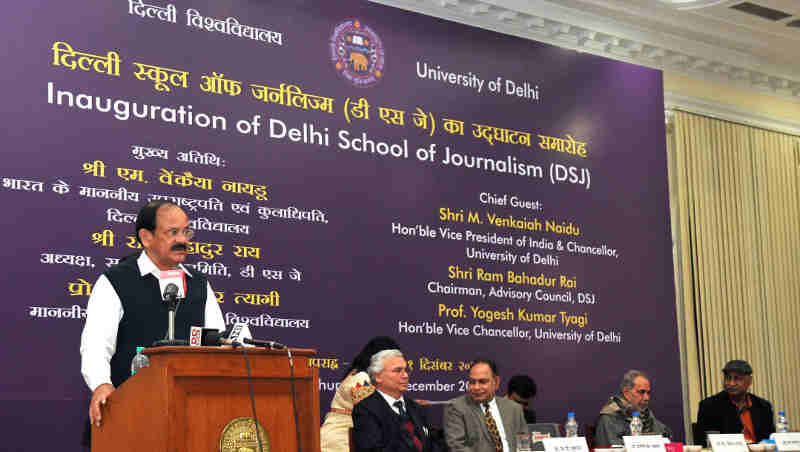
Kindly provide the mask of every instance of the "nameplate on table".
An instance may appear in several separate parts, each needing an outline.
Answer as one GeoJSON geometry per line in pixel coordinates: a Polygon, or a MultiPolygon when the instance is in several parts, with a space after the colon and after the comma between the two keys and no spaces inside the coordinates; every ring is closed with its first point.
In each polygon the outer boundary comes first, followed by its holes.
{"type": "Polygon", "coordinates": [[[770,436],[775,441],[778,451],[783,452],[796,451],[800,451],[800,433],[796,432],[792,433],[775,433],[770,436]]]}
{"type": "Polygon", "coordinates": [[[666,452],[664,444],[664,437],[657,435],[640,435],[636,436],[623,436],[624,444],[627,452],[666,452]]]}
{"type": "Polygon", "coordinates": [[[743,434],[739,433],[740,434],[708,434],[708,441],[711,446],[713,452],[749,452],[749,450],[743,434]]]}
{"type": "Polygon", "coordinates": [[[587,443],[584,437],[559,437],[555,438],[543,438],[542,441],[544,446],[545,452],[589,452],[587,443]]]}

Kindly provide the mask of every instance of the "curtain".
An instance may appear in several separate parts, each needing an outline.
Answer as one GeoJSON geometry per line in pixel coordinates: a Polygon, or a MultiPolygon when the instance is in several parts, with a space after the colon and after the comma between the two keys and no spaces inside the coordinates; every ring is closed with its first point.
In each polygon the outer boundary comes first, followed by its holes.
{"type": "Polygon", "coordinates": [[[754,367],[752,393],[772,401],[775,411],[785,410],[795,430],[800,423],[800,240],[800,138],[681,111],[671,111],[668,126],[669,173],[678,317],[681,352],[685,358],[684,383],[686,408],[695,422],[699,400],[722,390],[722,367],[730,359],[745,359],[754,367]]]}

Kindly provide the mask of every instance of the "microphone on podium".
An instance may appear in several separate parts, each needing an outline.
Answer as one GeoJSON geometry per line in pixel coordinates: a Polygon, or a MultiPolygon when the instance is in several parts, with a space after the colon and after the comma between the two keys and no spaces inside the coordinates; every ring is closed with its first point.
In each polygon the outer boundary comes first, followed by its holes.
{"type": "Polygon", "coordinates": [[[228,337],[228,339],[232,345],[249,346],[259,346],[271,349],[282,349],[286,348],[284,345],[275,341],[266,341],[252,338],[248,323],[235,323],[228,337]]]}
{"type": "Polygon", "coordinates": [[[187,340],[175,340],[175,319],[177,308],[179,301],[180,287],[173,282],[167,282],[163,291],[163,300],[167,303],[168,315],[168,321],[166,339],[157,341],[152,346],[164,346],[187,345],[187,340]]]}
{"type": "Polygon", "coordinates": [[[282,344],[275,341],[267,341],[249,338],[244,338],[243,341],[246,344],[252,344],[250,345],[265,347],[271,349],[281,350],[286,348],[286,346],[282,344]]]}
{"type": "Polygon", "coordinates": [[[194,326],[190,327],[190,346],[212,346],[227,345],[250,347],[258,346],[278,350],[286,349],[285,345],[275,341],[266,341],[253,338],[249,330],[249,325],[245,323],[236,323],[225,338],[225,332],[221,332],[213,328],[205,328],[194,326]]]}
{"type": "Polygon", "coordinates": [[[221,341],[226,331],[220,331],[215,328],[207,328],[195,326],[190,326],[189,343],[190,346],[217,346],[222,345],[221,341]]]}
{"type": "Polygon", "coordinates": [[[249,329],[249,325],[246,323],[235,323],[230,331],[227,338],[222,342],[233,345],[235,347],[241,346],[245,346],[254,347],[254,344],[247,344],[244,339],[253,339],[249,329]]]}
{"type": "Polygon", "coordinates": [[[170,282],[166,286],[163,293],[163,298],[167,303],[171,303],[176,301],[178,296],[179,290],[178,286],[175,284],[170,282]]]}

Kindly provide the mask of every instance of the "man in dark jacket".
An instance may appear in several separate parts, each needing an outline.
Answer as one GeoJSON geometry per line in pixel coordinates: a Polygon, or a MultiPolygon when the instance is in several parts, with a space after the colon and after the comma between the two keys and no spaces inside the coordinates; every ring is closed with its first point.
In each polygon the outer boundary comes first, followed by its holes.
{"type": "Polygon", "coordinates": [[[773,409],[771,403],[748,392],[752,382],[752,367],[744,360],[732,360],[723,367],[724,381],[724,390],[717,394],[702,400],[699,405],[698,416],[698,430],[705,440],[705,432],[714,431],[724,434],[743,433],[747,442],[757,442],[768,438],[775,430],[773,409]]]}
{"type": "MultiPolygon", "coordinates": [[[[101,428],[106,399],[131,375],[131,361],[135,354],[137,346],[147,346],[164,337],[167,330],[167,306],[162,300],[160,281],[163,270],[178,270],[185,275],[184,298],[175,323],[176,339],[187,339],[190,326],[199,325],[225,331],[225,321],[210,284],[201,272],[187,269],[184,265],[193,233],[188,216],[177,204],[163,200],[154,200],[145,205],[138,213],[135,225],[136,235],[143,250],[120,260],[118,264],[107,269],[98,279],[92,289],[87,306],[86,320],[81,338],[81,372],[92,395],[88,410],[90,422],[101,428]]],[[[89,423],[86,423],[83,441],[85,446],[89,447],[89,423]]]]}
{"type": "Polygon", "coordinates": [[[383,350],[372,356],[367,372],[376,389],[370,396],[357,403],[353,409],[354,434],[355,448],[357,452],[441,452],[443,447],[441,437],[431,430],[424,410],[410,398],[405,398],[404,394],[408,389],[409,379],[405,360],[400,350],[383,350]]]}

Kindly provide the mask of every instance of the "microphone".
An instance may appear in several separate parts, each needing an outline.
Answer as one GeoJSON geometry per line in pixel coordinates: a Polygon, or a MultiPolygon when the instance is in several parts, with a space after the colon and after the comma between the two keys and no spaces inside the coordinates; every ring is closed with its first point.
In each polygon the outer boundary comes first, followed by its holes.
{"type": "Polygon", "coordinates": [[[202,328],[202,336],[201,345],[208,346],[217,346],[221,345],[220,341],[225,331],[219,331],[213,328],[202,328]]]}
{"type": "Polygon", "coordinates": [[[175,324],[175,318],[178,304],[177,297],[179,289],[177,285],[173,283],[168,283],[163,292],[163,297],[167,304],[168,308],[168,329],[167,340],[171,341],[175,341],[175,334],[174,330],[175,324]]]}
{"type": "Polygon", "coordinates": [[[235,347],[240,346],[244,346],[245,342],[245,339],[251,339],[252,337],[247,323],[242,323],[238,322],[233,325],[227,339],[222,340],[223,343],[229,343],[235,347]]]}
{"type": "Polygon", "coordinates": [[[278,350],[287,348],[282,344],[275,341],[267,341],[249,338],[243,338],[242,342],[246,344],[264,347],[271,349],[278,349],[278,350]]]}
{"type": "Polygon", "coordinates": [[[190,326],[189,343],[190,346],[219,346],[224,344],[220,341],[226,340],[223,337],[224,332],[221,332],[214,328],[207,328],[195,326],[190,326]]]}
{"type": "Polygon", "coordinates": [[[227,339],[228,342],[235,346],[240,345],[259,346],[271,349],[286,349],[285,345],[279,343],[274,341],[268,341],[253,339],[249,329],[249,325],[246,323],[235,323],[227,339]]]}
{"type": "Polygon", "coordinates": [[[163,295],[162,299],[167,299],[167,295],[174,293],[176,299],[184,299],[187,295],[187,288],[185,278],[185,274],[183,270],[168,270],[164,271],[161,271],[158,280],[160,291],[163,295]]]}
{"type": "Polygon", "coordinates": [[[168,313],[167,332],[166,339],[157,341],[152,346],[165,346],[188,345],[187,340],[175,340],[175,319],[179,298],[180,288],[174,283],[170,282],[164,287],[163,294],[163,298],[167,305],[168,313]]]}
{"type": "Polygon", "coordinates": [[[163,298],[166,302],[171,303],[175,302],[177,300],[179,289],[177,285],[173,283],[169,283],[165,288],[163,294],[163,298]]]}

